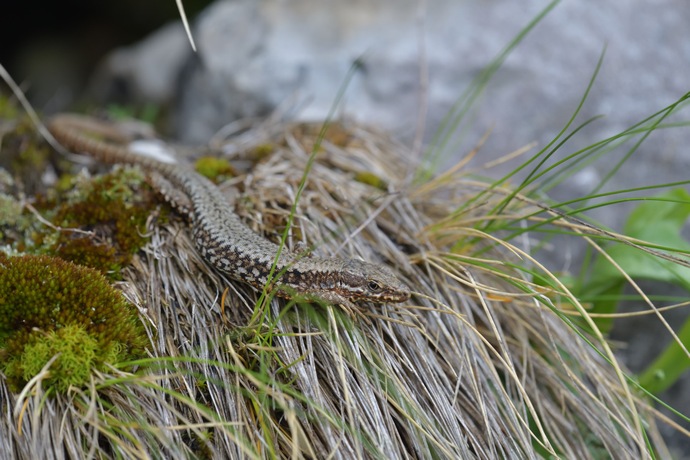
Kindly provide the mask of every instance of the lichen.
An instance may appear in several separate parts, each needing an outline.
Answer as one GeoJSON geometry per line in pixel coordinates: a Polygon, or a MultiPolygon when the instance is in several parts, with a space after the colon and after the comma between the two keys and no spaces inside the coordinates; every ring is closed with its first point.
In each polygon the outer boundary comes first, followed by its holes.
{"type": "Polygon", "coordinates": [[[4,193],[0,192],[0,227],[7,226],[15,226],[19,220],[22,213],[23,206],[13,197],[4,193]]]}
{"type": "Polygon", "coordinates": [[[99,272],[55,257],[30,255],[11,257],[0,252],[0,365],[12,390],[17,392],[46,365],[50,359],[59,354],[50,367],[50,372],[43,385],[63,392],[71,385],[84,386],[94,370],[105,370],[107,363],[115,364],[141,355],[146,343],[146,335],[135,308],[127,302],[119,291],[115,290],[99,272]]]}
{"type": "Polygon", "coordinates": [[[30,194],[43,189],[42,177],[49,164],[51,152],[47,145],[39,138],[33,125],[27,117],[16,119],[8,132],[4,133],[0,145],[0,166],[10,170],[15,177],[19,178],[24,190],[30,194]]]}
{"type": "Polygon", "coordinates": [[[0,244],[8,242],[10,240],[16,240],[27,229],[31,227],[31,221],[24,213],[24,205],[17,199],[13,196],[0,191],[0,244]]]}
{"type": "Polygon", "coordinates": [[[14,180],[12,176],[8,171],[3,168],[0,168],[0,192],[4,193],[11,189],[15,185],[14,180]]]}

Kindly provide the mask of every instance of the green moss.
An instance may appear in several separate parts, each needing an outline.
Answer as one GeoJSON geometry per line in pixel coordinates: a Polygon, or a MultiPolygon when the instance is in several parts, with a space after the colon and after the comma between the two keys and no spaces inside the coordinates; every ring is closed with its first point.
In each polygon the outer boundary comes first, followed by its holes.
{"type": "Polygon", "coordinates": [[[122,267],[122,264],[128,262],[130,255],[127,253],[118,253],[115,247],[107,244],[95,241],[90,237],[84,237],[80,236],[70,238],[62,234],[58,241],[53,246],[53,254],[63,259],[68,260],[77,264],[96,269],[111,278],[118,278],[119,272],[122,267]]]}
{"type": "MultiPolygon", "coordinates": [[[[88,381],[92,370],[96,364],[96,352],[100,351],[96,339],[87,333],[80,325],[68,325],[60,329],[44,334],[34,333],[21,356],[17,361],[17,371],[21,368],[24,380],[28,381],[38,374],[54,356],[59,355],[50,368],[50,376],[44,380],[44,387],[53,387],[60,392],[64,392],[71,386],[84,386],[88,381]]],[[[109,362],[117,358],[116,348],[113,347],[110,354],[104,361],[109,362]]]]}
{"type": "Polygon", "coordinates": [[[260,144],[255,147],[249,155],[257,161],[261,161],[274,153],[276,149],[274,145],[269,143],[263,143],[265,144],[260,144]]]}
{"type": "Polygon", "coordinates": [[[236,173],[234,169],[227,159],[210,156],[202,156],[195,163],[195,168],[197,172],[214,181],[219,181],[235,175],[236,173]]]}
{"type": "Polygon", "coordinates": [[[364,171],[356,172],[354,179],[359,182],[372,186],[385,191],[387,190],[387,185],[386,181],[381,178],[373,173],[364,171]]]}
{"type": "Polygon", "coordinates": [[[50,374],[43,384],[62,392],[71,385],[80,386],[86,383],[94,369],[105,370],[105,363],[115,364],[141,355],[146,343],[146,336],[135,308],[128,303],[119,291],[115,290],[101,274],[90,268],[79,266],[55,257],[29,255],[10,257],[0,251],[0,365],[12,390],[17,391],[42,369],[54,355],[61,353],[50,368],[50,374]]]}
{"type": "Polygon", "coordinates": [[[122,168],[102,176],[83,182],[72,191],[68,200],[57,207],[53,222],[64,228],[77,228],[94,232],[94,237],[72,232],[61,232],[47,252],[79,264],[94,268],[116,280],[119,275],[119,269],[129,263],[132,256],[146,243],[145,228],[146,221],[154,205],[153,192],[143,183],[143,176],[137,168],[122,168]]]}
{"type": "Polygon", "coordinates": [[[121,278],[121,268],[129,264],[133,255],[147,242],[146,221],[156,205],[154,193],[144,181],[144,174],[137,168],[116,168],[110,173],[92,178],[82,174],[59,180],[57,186],[38,196],[31,202],[43,219],[39,220],[35,214],[25,209],[17,199],[0,191],[0,244],[24,253],[52,255],[96,269],[113,280],[121,278]]]}

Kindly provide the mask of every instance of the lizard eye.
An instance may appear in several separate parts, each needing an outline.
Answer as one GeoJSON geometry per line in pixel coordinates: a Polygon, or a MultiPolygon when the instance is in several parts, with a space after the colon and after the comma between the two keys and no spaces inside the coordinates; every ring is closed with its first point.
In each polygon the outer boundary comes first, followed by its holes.
{"type": "Polygon", "coordinates": [[[370,291],[375,292],[379,292],[381,289],[381,285],[377,282],[373,280],[369,280],[367,286],[370,291]]]}

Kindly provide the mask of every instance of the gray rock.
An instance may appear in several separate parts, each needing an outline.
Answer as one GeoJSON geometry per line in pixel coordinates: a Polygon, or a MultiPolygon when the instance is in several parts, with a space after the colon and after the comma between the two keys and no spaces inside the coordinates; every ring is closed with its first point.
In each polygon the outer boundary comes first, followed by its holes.
{"type": "MultiPolygon", "coordinates": [[[[101,76],[110,73],[110,87],[125,87],[132,98],[175,102],[173,132],[185,142],[204,142],[220,127],[237,118],[264,115],[280,107],[290,117],[309,120],[323,119],[331,109],[339,90],[347,83],[347,90],[337,114],[392,131],[410,143],[421,131],[428,143],[447,113],[470,82],[545,5],[547,1],[511,2],[430,1],[328,1],[224,0],[213,4],[192,23],[199,52],[194,56],[180,26],[169,26],[138,46],[113,54],[101,76]],[[348,71],[355,62],[363,63],[348,83],[348,71]]],[[[676,100],[688,90],[690,67],[690,11],[681,0],[662,0],[652,3],[637,0],[623,3],[562,2],[552,11],[509,56],[466,121],[464,143],[447,149],[447,163],[459,159],[489,127],[493,132],[476,162],[491,160],[533,141],[544,147],[564,125],[581,99],[601,52],[606,48],[604,64],[577,122],[596,115],[604,115],[558,152],[562,156],[628,127],[676,100]]],[[[611,182],[611,189],[685,179],[690,154],[678,147],[689,144],[690,134],[685,128],[657,132],[611,182]]],[[[563,189],[566,196],[587,194],[608,172],[600,165],[583,168],[563,189]]],[[[514,162],[497,171],[496,175],[514,168],[514,162]]],[[[600,216],[610,225],[610,212],[600,216]]],[[[610,155],[606,163],[613,164],[615,155],[610,155]]]]}
{"type": "Polygon", "coordinates": [[[91,97],[97,100],[136,103],[171,104],[175,98],[177,83],[184,65],[190,57],[191,53],[188,40],[181,22],[175,22],[167,25],[156,31],[144,40],[132,46],[116,50],[109,55],[95,73],[92,79],[89,90],[91,97]]]}

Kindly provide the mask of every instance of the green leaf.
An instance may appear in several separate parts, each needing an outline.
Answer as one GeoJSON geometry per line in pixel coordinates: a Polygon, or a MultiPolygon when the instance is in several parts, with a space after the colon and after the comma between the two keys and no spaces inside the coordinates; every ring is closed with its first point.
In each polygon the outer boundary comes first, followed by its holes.
{"type": "MultiPolygon", "coordinates": [[[[681,231],[690,213],[690,195],[685,189],[674,189],[651,198],[634,209],[624,226],[623,233],[628,236],[648,243],[654,250],[667,253],[681,259],[684,253],[690,253],[690,244],[682,238],[681,231]]],[[[679,285],[690,291],[690,269],[671,260],[664,259],[635,247],[619,243],[613,243],[606,248],[606,252],[625,273],[634,280],[648,280],[679,285]]],[[[622,272],[601,255],[593,264],[589,280],[582,289],[582,299],[591,303],[593,313],[615,313],[626,280],[622,272]]],[[[672,385],[690,366],[690,360],[685,349],[677,342],[673,340],[651,365],[640,374],[639,383],[652,394],[657,394],[672,385]]],[[[687,347],[690,342],[690,318],[684,324],[678,334],[679,341],[687,347]]],[[[612,318],[596,318],[595,322],[602,332],[608,332],[612,325],[612,318]]]]}
{"type": "MultiPolygon", "coordinates": [[[[630,214],[623,231],[627,236],[647,242],[654,246],[655,250],[672,254],[677,258],[681,252],[690,252],[690,244],[681,237],[681,230],[690,213],[690,195],[685,189],[675,189],[652,198],[640,205],[630,214]]],[[[648,280],[671,283],[682,286],[690,292],[690,268],[678,264],[672,261],[660,258],[637,248],[620,243],[614,243],[606,248],[606,252],[625,272],[628,276],[636,280],[648,280]]],[[[610,300],[619,296],[625,283],[625,276],[604,257],[598,257],[591,269],[589,281],[582,289],[583,299],[593,304],[593,313],[614,313],[618,303],[610,300]]],[[[610,330],[612,319],[597,319],[597,323],[603,332],[610,330]]]]}
{"type": "MultiPolygon", "coordinates": [[[[658,394],[672,385],[690,366],[690,361],[685,350],[676,342],[672,341],[653,363],[648,366],[640,375],[639,380],[639,384],[652,394],[658,394]]],[[[678,334],[679,340],[687,346],[690,342],[690,319],[687,319],[678,334]]]]}

